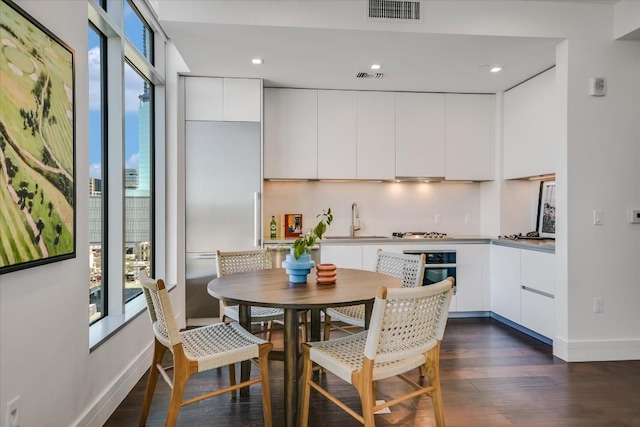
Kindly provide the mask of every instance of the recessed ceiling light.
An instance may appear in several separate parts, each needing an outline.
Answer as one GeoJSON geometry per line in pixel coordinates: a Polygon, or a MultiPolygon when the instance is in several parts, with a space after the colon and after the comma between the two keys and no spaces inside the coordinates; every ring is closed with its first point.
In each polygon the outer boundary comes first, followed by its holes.
{"type": "Polygon", "coordinates": [[[371,64],[371,69],[373,70],[377,70],[381,68],[381,65],[379,64],[373,64],[372,66],[371,64]]]}
{"type": "Polygon", "coordinates": [[[252,60],[252,64],[256,65],[260,65],[263,64],[263,59],[261,58],[253,58],[252,60]]]}
{"type": "Polygon", "coordinates": [[[495,73],[500,72],[502,69],[502,67],[495,66],[490,69],[490,72],[495,73]]]}

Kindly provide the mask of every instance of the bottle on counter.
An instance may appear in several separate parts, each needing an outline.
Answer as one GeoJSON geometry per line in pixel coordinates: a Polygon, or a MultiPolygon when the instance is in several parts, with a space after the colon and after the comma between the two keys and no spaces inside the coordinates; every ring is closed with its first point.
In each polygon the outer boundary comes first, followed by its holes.
{"type": "Polygon", "coordinates": [[[272,219],[270,223],[270,237],[271,239],[275,239],[277,235],[276,230],[277,230],[277,226],[274,215],[273,217],[272,215],[272,219]]]}

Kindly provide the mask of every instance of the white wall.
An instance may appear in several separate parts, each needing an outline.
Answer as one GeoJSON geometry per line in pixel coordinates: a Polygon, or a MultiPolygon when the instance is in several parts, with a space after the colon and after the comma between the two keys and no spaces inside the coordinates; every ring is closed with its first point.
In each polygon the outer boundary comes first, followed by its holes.
{"type": "Polygon", "coordinates": [[[480,235],[480,183],[421,183],[407,182],[397,183],[375,182],[264,182],[264,231],[268,233],[271,216],[287,213],[303,213],[303,229],[315,226],[318,221],[316,217],[324,209],[331,208],[334,215],[334,220],[326,235],[349,236],[351,221],[351,204],[357,202],[359,209],[361,229],[358,235],[377,235],[390,236],[393,231],[435,231],[455,235],[480,235]],[[440,224],[435,224],[435,214],[440,214],[441,220],[440,224]],[[471,223],[465,223],[465,214],[471,214],[471,223]]]}
{"type": "MultiPolygon", "coordinates": [[[[553,352],[569,360],[640,358],[640,311],[637,306],[640,299],[640,226],[628,224],[627,210],[640,207],[640,41],[613,41],[613,14],[611,5],[539,2],[429,2],[429,18],[424,31],[522,36],[567,37],[558,50],[557,70],[567,114],[565,140],[557,153],[562,162],[557,174],[558,234],[556,257],[562,263],[558,269],[556,294],[558,335],[553,352]],[[588,77],[607,77],[608,95],[599,99],[588,97],[586,90],[588,77]],[[605,225],[598,227],[591,225],[592,209],[605,210],[605,225]],[[603,297],[605,310],[601,315],[592,313],[592,298],[603,297]]],[[[76,94],[77,234],[78,256],[74,259],[0,276],[0,420],[4,421],[5,402],[20,394],[20,417],[22,426],[100,425],[145,369],[151,340],[146,313],[136,319],[90,355],[88,341],[86,277],[88,234],[88,199],[79,196],[88,193],[87,148],[87,5],[85,1],[19,0],[19,4],[76,50],[76,94]]],[[[369,212],[387,211],[390,219],[381,232],[397,227],[390,221],[397,208],[365,191],[349,190],[345,197],[331,196],[331,186],[320,189],[339,216],[334,231],[348,231],[348,210],[353,200],[361,205],[363,232],[367,232],[369,212]]],[[[168,244],[180,245],[181,215],[177,206],[175,213],[166,215],[172,231],[167,233],[168,244]]],[[[307,197],[305,218],[314,217],[326,204],[312,201],[313,193],[300,191],[298,197],[307,197]]],[[[470,191],[471,204],[462,208],[480,210],[479,190],[460,187],[453,192],[470,191]]],[[[274,207],[266,206],[265,215],[270,219],[271,210],[299,207],[282,198],[274,207]]],[[[428,217],[433,208],[426,203],[408,207],[428,217]]],[[[456,218],[455,197],[447,204],[450,217],[456,218]]],[[[264,191],[277,196],[281,189],[270,184],[264,191]]],[[[360,26],[366,26],[359,6],[356,14],[360,26]]],[[[175,146],[176,140],[168,134],[167,147],[175,146]]],[[[406,228],[421,225],[415,216],[406,228]]],[[[397,212],[406,212],[404,200],[397,212]]],[[[179,194],[170,199],[180,203],[179,194]]],[[[182,269],[171,272],[180,277],[182,269]]],[[[341,14],[343,24],[349,17],[341,14]]],[[[185,307],[175,306],[178,313],[185,307]]],[[[168,191],[181,191],[171,186],[168,191]]]]}
{"type": "MultiPolygon", "coordinates": [[[[87,287],[88,246],[89,242],[88,196],[88,97],[87,44],[88,18],[86,1],[23,0],[16,3],[75,50],[76,104],[76,212],[77,256],[73,259],[20,271],[0,276],[0,425],[4,425],[6,402],[19,395],[19,417],[21,426],[54,427],[76,425],[101,426],[107,418],[149,366],[152,335],[147,312],[143,313],[93,352],[89,353],[89,337],[87,287]]],[[[180,314],[184,310],[178,305],[175,311],[180,314]]],[[[172,301],[178,292],[172,291],[172,301]]]]}

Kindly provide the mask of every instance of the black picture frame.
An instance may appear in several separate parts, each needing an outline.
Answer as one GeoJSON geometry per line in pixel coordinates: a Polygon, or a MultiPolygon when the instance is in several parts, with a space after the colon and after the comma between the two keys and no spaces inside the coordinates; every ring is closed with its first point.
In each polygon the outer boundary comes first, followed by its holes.
{"type": "Polygon", "coordinates": [[[541,181],[538,203],[537,226],[536,231],[539,233],[540,237],[555,238],[556,222],[556,210],[555,193],[556,185],[555,181],[541,181]]]}
{"type": "Polygon", "coordinates": [[[75,103],[75,53],[72,48],[10,0],[0,0],[0,68],[4,76],[0,89],[0,219],[0,274],[76,257],[76,197],[75,174],[76,170],[75,147],[76,136],[75,103]]]}

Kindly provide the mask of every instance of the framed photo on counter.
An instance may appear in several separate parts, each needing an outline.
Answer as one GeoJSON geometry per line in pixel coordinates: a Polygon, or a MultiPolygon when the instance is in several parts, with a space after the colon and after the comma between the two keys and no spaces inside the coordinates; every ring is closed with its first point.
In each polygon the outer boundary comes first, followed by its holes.
{"type": "Polygon", "coordinates": [[[283,223],[284,225],[284,237],[299,237],[302,233],[302,214],[285,214],[283,223]]]}
{"type": "Polygon", "coordinates": [[[555,238],[556,220],[555,181],[542,181],[540,184],[540,189],[538,207],[537,230],[541,238],[542,237],[555,238]]]}

